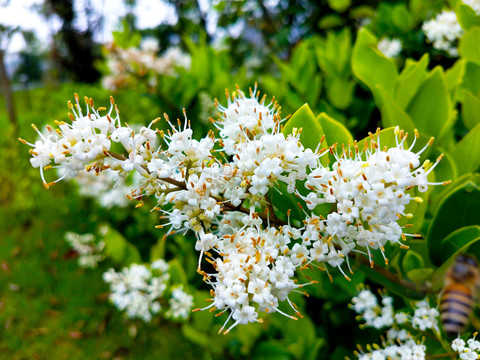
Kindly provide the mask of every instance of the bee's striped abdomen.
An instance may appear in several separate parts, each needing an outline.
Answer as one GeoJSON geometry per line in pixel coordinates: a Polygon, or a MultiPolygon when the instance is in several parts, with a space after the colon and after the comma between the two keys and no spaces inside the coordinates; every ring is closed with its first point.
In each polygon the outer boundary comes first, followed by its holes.
{"type": "Polygon", "coordinates": [[[440,310],[441,314],[441,318],[445,332],[455,335],[461,332],[468,322],[472,307],[473,301],[471,290],[467,286],[460,284],[451,284],[445,288],[441,298],[440,310]]]}

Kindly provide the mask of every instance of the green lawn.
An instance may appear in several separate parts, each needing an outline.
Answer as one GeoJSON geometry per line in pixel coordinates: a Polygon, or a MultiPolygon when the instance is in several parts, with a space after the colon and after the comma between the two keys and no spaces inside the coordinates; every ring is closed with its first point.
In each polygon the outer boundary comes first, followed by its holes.
{"type": "MultiPolygon", "coordinates": [[[[15,140],[19,136],[33,142],[36,135],[29,125],[34,122],[39,128],[45,123],[65,119],[67,112],[66,101],[73,98],[74,84],[69,84],[58,88],[33,90],[29,93],[21,92],[14,93],[19,125],[18,134],[14,135],[8,122],[3,97],[0,101],[0,127],[4,135],[0,140],[1,153],[4,161],[0,173],[1,190],[0,196],[0,355],[2,359],[121,359],[197,359],[201,350],[183,339],[178,325],[158,320],[146,325],[140,322],[128,321],[107,302],[107,287],[101,279],[101,274],[112,264],[104,263],[95,270],[84,270],[79,268],[64,239],[64,233],[69,230],[80,232],[89,232],[99,215],[93,208],[91,202],[83,200],[72,194],[72,186],[65,182],[48,190],[43,188],[37,169],[33,169],[29,163],[28,147],[15,140]]],[[[154,118],[159,110],[147,98],[136,100],[135,106],[122,112],[125,118],[130,119],[140,115],[147,120],[154,118]]],[[[80,96],[94,96],[98,106],[108,104],[108,94],[96,88],[82,86],[78,91],[80,96]]],[[[125,95],[125,102],[134,101],[125,95]]]]}

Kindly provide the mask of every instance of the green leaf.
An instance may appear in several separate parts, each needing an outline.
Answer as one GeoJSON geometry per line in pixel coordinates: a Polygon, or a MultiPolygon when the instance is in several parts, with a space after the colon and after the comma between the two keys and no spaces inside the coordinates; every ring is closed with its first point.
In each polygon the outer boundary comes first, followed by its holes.
{"type": "MultiPolygon", "coordinates": [[[[381,141],[378,141],[377,136],[374,133],[375,142],[379,142],[381,143],[379,144],[382,149],[386,146],[388,148],[396,147],[396,142],[395,129],[394,127],[390,127],[384,129],[379,132],[379,136],[378,137],[381,141]]],[[[357,142],[360,149],[361,150],[363,150],[365,142],[367,142],[368,146],[370,146],[372,141],[372,137],[368,136],[363,139],[357,142]]]]}
{"type": "MultiPolygon", "coordinates": [[[[444,156],[436,167],[434,171],[436,181],[440,182],[447,181],[453,181],[457,178],[458,174],[457,168],[457,164],[452,154],[437,146],[430,155],[431,157],[438,156],[443,152],[444,156]]],[[[442,189],[440,188],[434,188],[434,191],[439,191],[442,189]]]]}
{"type": "Polygon", "coordinates": [[[464,62],[464,71],[462,75],[461,82],[461,88],[469,91],[475,96],[480,96],[480,64],[474,62],[468,61],[464,62]]]}
{"type": "Polygon", "coordinates": [[[465,59],[473,62],[480,63],[480,45],[479,47],[480,41],[480,17],[477,15],[477,21],[479,22],[477,26],[473,27],[463,35],[459,42],[458,51],[461,57],[465,59]]]}
{"type": "Polygon", "coordinates": [[[185,271],[183,267],[177,259],[173,259],[168,262],[169,266],[168,272],[170,275],[170,280],[172,284],[183,284],[184,286],[188,286],[188,282],[187,277],[185,271]]]}
{"type": "Polygon", "coordinates": [[[328,0],[328,5],[329,3],[330,8],[338,12],[343,12],[349,8],[351,4],[351,0],[328,0]]]}
{"type": "Polygon", "coordinates": [[[377,49],[377,39],[369,32],[365,28],[361,28],[357,36],[353,51],[352,60],[352,69],[355,75],[370,88],[376,99],[377,104],[379,104],[378,93],[378,89],[380,88],[387,92],[390,96],[394,95],[396,79],[397,79],[397,70],[394,61],[383,56],[377,49]]]}
{"type": "Polygon", "coordinates": [[[282,344],[277,341],[271,340],[267,340],[269,341],[264,341],[259,343],[254,350],[252,360],[291,360],[292,358],[289,352],[282,344]]]}
{"type": "Polygon", "coordinates": [[[462,92],[462,97],[461,102],[462,106],[461,111],[462,120],[464,124],[467,129],[473,129],[476,125],[480,124],[480,97],[474,95],[469,91],[464,89],[462,92]]]}
{"type": "Polygon", "coordinates": [[[353,80],[348,79],[344,79],[340,77],[330,77],[326,79],[326,83],[327,97],[331,104],[337,108],[343,110],[347,108],[351,104],[353,96],[353,92],[356,84],[353,80]]]}
{"type": "Polygon", "coordinates": [[[318,27],[321,29],[329,29],[343,25],[343,21],[342,17],[336,14],[327,14],[320,19],[318,23],[318,27]]]}
{"type": "Polygon", "coordinates": [[[440,138],[443,133],[450,129],[453,123],[450,119],[450,98],[442,68],[439,66],[432,70],[407,108],[407,112],[410,116],[415,127],[423,134],[440,138]]]}
{"type": "Polygon", "coordinates": [[[320,124],[325,133],[327,143],[332,144],[337,143],[341,150],[341,144],[344,144],[346,148],[348,144],[353,144],[354,139],[349,131],[343,124],[329,116],[323,112],[317,116],[317,120],[320,124]]]}
{"type": "Polygon", "coordinates": [[[349,78],[351,72],[350,67],[352,48],[351,31],[345,28],[338,33],[330,32],[327,35],[327,39],[315,46],[315,50],[317,61],[319,66],[328,77],[332,77],[349,78]]]}
{"type": "Polygon", "coordinates": [[[408,10],[405,4],[398,4],[394,6],[392,12],[392,16],[393,24],[400,30],[405,33],[411,30],[415,24],[414,20],[412,16],[408,10]]]}
{"type": "Polygon", "coordinates": [[[182,327],[182,333],[184,337],[193,343],[200,346],[205,348],[209,347],[211,342],[209,334],[203,331],[198,330],[192,326],[188,324],[184,324],[182,327]]]}
{"type": "Polygon", "coordinates": [[[110,227],[104,237],[106,255],[114,261],[123,265],[127,265],[131,263],[137,263],[141,262],[141,257],[139,252],[137,248],[132,244],[127,241],[120,233],[110,227]]]}
{"type": "MultiPolygon", "coordinates": [[[[199,330],[210,331],[212,328],[215,317],[207,309],[202,311],[196,311],[191,313],[191,317],[192,317],[195,328],[199,330]]],[[[200,308],[206,307],[209,303],[205,303],[205,299],[211,298],[211,295],[206,291],[196,290],[193,295],[194,295],[194,306],[200,308]]]]}
{"type": "MultiPolygon", "coordinates": [[[[285,125],[281,132],[286,136],[291,133],[296,129],[296,131],[302,129],[300,140],[304,147],[316,150],[324,133],[323,129],[308,105],[304,104],[300,109],[298,109],[285,125]]],[[[305,217],[298,205],[299,202],[306,209],[305,202],[293,194],[289,193],[285,184],[282,182],[276,185],[276,189],[270,190],[270,198],[273,204],[280,212],[279,217],[285,217],[288,211],[291,210],[291,217],[300,221],[305,217]]],[[[321,159],[322,164],[326,166],[328,162],[328,157],[324,155],[321,159]]],[[[297,186],[300,191],[304,190],[302,186],[297,186]]],[[[326,142],[323,142],[322,147],[328,146],[326,142]]]]}
{"type": "Polygon", "coordinates": [[[421,59],[417,62],[411,59],[406,59],[406,64],[403,70],[400,74],[397,81],[394,98],[396,103],[401,109],[405,109],[409,104],[411,100],[415,95],[427,76],[427,67],[429,62],[429,58],[428,54],[424,54],[421,59]]]}
{"type": "Polygon", "coordinates": [[[478,212],[480,208],[480,188],[477,183],[470,180],[464,182],[460,185],[455,187],[453,191],[444,196],[429,226],[427,234],[427,240],[431,261],[438,265],[442,263],[444,255],[440,246],[441,241],[449,234],[465,226],[476,225],[480,225],[480,217],[478,212]]]}
{"type": "Polygon", "coordinates": [[[139,263],[142,261],[140,253],[137,247],[132,244],[128,242],[127,243],[125,257],[123,261],[125,265],[128,265],[134,263],[139,263]]]}
{"type": "Polygon", "coordinates": [[[456,88],[464,77],[465,69],[465,61],[461,59],[458,59],[453,66],[446,70],[445,74],[445,78],[447,86],[448,89],[451,94],[452,98],[456,88]]]}
{"type": "MultiPolygon", "coordinates": [[[[480,26],[480,18],[473,9],[469,6],[461,2],[457,2],[457,4],[455,8],[455,12],[457,16],[457,19],[463,29],[467,31],[474,26],[480,26]]],[[[478,46],[478,42],[477,44],[474,46],[478,46]]]]}
{"type": "Polygon", "coordinates": [[[453,257],[460,253],[464,252],[467,248],[476,242],[480,240],[480,225],[472,225],[463,227],[451,233],[441,241],[440,245],[441,253],[440,251],[439,262],[442,263],[447,262],[449,258],[453,257]]]}
{"type": "Polygon", "coordinates": [[[370,279],[386,288],[391,292],[411,299],[424,299],[425,294],[419,291],[418,292],[395,282],[380,274],[379,272],[367,265],[362,263],[358,263],[357,265],[359,269],[367,275],[370,279]]]}
{"type": "MultiPolygon", "coordinates": [[[[471,172],[475,172],[480,166],[480,123],[478,123],[473,129],[469,131],[465,137],[457,144],[451,153],[455,161],[456,166],[460,175],[471,172]]],[[[480,111],[479,116],[480,118],[480,111]]]]}
{"type": "Polygon", "coordinates": [[[417,269],[413,269],[407,272],[407,277],[415,283],[417,284],[421,284],[423,283],[430,278],[434,272],[434,268],[419,268],[417,269]]]}
{"type": "Polygon", "coordinates": [[[391,96],[385,91],[379,88],[378,91],[378,95],[381,100],[381,104],[380,108],[382,116],[382,127],[392,127],[399,126],[403,130],[413,135],[415,127],[413,123],[411,118],[407,115],[405,111],[400,108],[393,100],[391,96]]]}
{"type": "Polygon", "coordinates": [[[421,255],[410,249],[405,255],[403,258],[402,263],[402,267],[404,272],[407,273],[412,270],[417,269],[423,268],[425,264],[421,255]]]}
{"type": "Polygon", "coordinates": [[[469,173],[459,177],[459,178],[455,179],[453,183],[445,187],[441,193],[437,197],[435,202],[431,204],[431,208],[430,211],[434,214],[438,212],[438,208],[443,201],[445,199],[456,191],[461,188],[466,184],[470,182],[476,184],[480,184],[480,174],[469,174],[469,173]]]}
{"type": "MultiPolygon", "coordinates": [[[[295,128],[298,130],[303,128],[300,138],[300,140],[304,147],[312,149],[312,152],[316,150],[324,133],[323,129],[310,108],[308,104],[304,104],[301,108],[297,110],[284,126],[281,132],[286,136],[292,133],[295,128]]],[[[322,146],[327,146],[325,142],[322,146]]]]}
{"type": "Polygon", "coordinates": [[[166,248],[166,237],[161,237],[154,246],[151,247],[150,252],[150,261],[152,262],[159,259],[163,259],[165,258],[166,248]]]}

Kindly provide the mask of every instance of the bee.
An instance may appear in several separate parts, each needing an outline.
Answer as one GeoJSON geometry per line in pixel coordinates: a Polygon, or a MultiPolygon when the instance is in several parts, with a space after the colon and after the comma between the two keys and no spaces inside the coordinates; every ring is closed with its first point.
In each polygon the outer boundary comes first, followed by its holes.
{"type": "Polygon", "coordinates": [[[478,263],[473,257],[465,255],[459,255],[448,270],[445,279],[445,285],[440,298],[440,309],[441,319],[445,332],[450,335],[457,336],[464,328],[467,324],[474,304],[474,299],[480,284],[480,272],[478,267],[478,263]]]}

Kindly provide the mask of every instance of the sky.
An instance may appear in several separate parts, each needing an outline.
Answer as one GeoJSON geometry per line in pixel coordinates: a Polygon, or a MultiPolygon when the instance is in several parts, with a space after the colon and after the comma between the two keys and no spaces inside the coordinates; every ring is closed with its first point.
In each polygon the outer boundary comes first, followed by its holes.
{"type": "MultiPolygon", "coordinates": [[[[35,5],[40,6],[44,0],[0,0],[0,24],[14,26],[19,26],[21,29],[34,31],[41,43],[46,47],[50,43],[51,34],[56,32],[61,25],[60,21],[53,19],[48,21],[40,15],[33,9],[35,5]]],[[[167,5],[161,0],[137,0],[137,5],[134,11],[137,17],[138,21],[137,25],[139,29],[145,28],[154,27],[162,23],[176,21],[176,17],[175,12],[171,5],[167,5]]],[[[95,34],[95,40],[102,42],[109,42],[112,38],[111,32],[118,26],[119,18],[125,15],[127,11],[122,0],[90,0],[97,13],[103,13],[105,17],[104,26],[102,31],[95,34]]],[[[80,29],[86,29],[87,20],[82,10],[87,0],[74,0],[77,13],[76,26],[80,29]]],[[[17,34],[12,38],[7,49],[7,53],[16,53],[25,47],[25,43],[21,35],[17,34]]]]}

